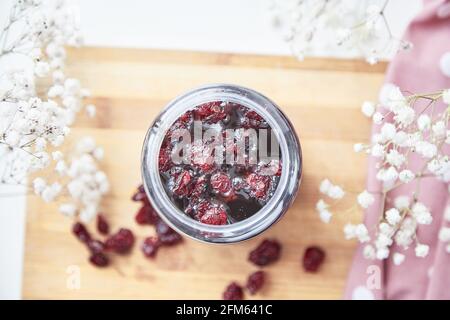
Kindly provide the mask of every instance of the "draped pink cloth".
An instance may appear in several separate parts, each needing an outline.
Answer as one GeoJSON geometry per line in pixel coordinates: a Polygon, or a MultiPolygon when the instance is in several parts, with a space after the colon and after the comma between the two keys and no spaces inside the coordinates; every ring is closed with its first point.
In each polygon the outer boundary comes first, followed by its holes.
{"type": "MultiPolygon", "coordinates": [[[[438,240],[438,233],[442,226],[450,227],[450,222],[446,222],[443,217],[446,207],[450,205],[450,199],[447,184],[434,178],[423,178],[420,183],[419,201],[424,203],[432,212],[433,220],[432,225],[420,225],[418,231],[419,242],[430,245],[429,255],[424,258],[415,257],[414,244],[406,251],[393,245],[391,252],[400,252],[407,257],[400,266],[393,265],[392,256],[385,260],[367,260],[362,255],[364,244],[358,246],[349,275],[345,292],[345,299],[450,299],[450,253],[446,253],[446,244],[438,240]]],[[[440,62],[445,54],[450,57],[450,0],[429,0],[424,2],[424,9],[410,24],[404,37],[414,45],[411,50],[399,53],[390,64],[386,76],[386,82],[399,86],[402,92],[423,93],[433,92],[450,87],[450,75],[442,70],[446,66],[448,71],[450,60],[444,67],[440,62]]],[[[366,210],[364,219],[367,226],[377,226],[383,204],[379,196],[373,205],[366,210]]],[[[413,181],[406,185],[392,191],[388,194],[385,204],[385,210],[393,206],[393,200],[400,195],[411,195],[416,188],[417,182],[413,181]]],[[[376,178],[375,159],[370,157],[367,189],[373,192],[382,190],[382,185],[376,178]]],[[[410,170],[414,170],[422,167],[423,161],[418,157],[412,156],[409,161],[410,170]]],[[[442,111],[445,105],[441,104],[437,106],[442,111]]],[[[450,156],[450,148],[443,151],[450,156]]],[[[373,131],[379,130],[379,126],[374,126],[373,131]]]]}

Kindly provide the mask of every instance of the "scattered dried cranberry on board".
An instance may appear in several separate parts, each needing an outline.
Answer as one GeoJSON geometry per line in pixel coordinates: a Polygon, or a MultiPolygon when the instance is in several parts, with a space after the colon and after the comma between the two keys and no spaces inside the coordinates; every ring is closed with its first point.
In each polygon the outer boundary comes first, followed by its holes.
{"type": "Polygon", "coordinates": [[[135,241],[133,233],[129,229],[121,228],[118,232],[112,235],[106,240],[105,244],[107,249],[119,254],[124,254],[129,253],[135,241]]]}
{"type": "Polygon", "coordinates": [[[311,246],[306,249],[303,258],[303,267],[305,271],[310,272],[317,272],[319,268],[323,262],[325,258],[325,252],[319,247],[315,246],[311,246]]]}
{"type": "Polygon", "coordinates": [[[149,258],[154,258],[156,255],[158,250],[161,245],[161,244],[158,238],[156,237],[147,237],[144,241],[142,247],[142,251],[145,256],[149,258]]]}
{"type": "Polygon", "coordinates": [[[91,236],[84,224],[78,222],[73,225],[72,231],[74,234],[81,242],[86,243],[91,239],[91,236]]]}
{"type": "Polygon", "coordinates": [[[242,300],[243,298],[243,292],[242,287],[237,284],[236,282],[233,282],[227,286],[223,294],[223,299],[226,300],[242,300]]]}
{"type": "Polygon", "coordinates": [[[97,253],[94,253],[90,256],[89,261],[94,265],[98,267],[105,267],[109,265],[109,259],[104,253],[100,252],[95,252],[97,253]]]}
{"type": "Polygon", "coordinates": [[[266,275],[264,271],[256,271],[249,276],[247,280],[246,287],[250,294],[254,294],[258,292],[264,286],[266,279],[266,275]]]}
{"type": "Polygon", "coordinates": [[[250,252],[248,259],[250,261],[256,265],[261,266],[265,266],[275,262],[279,259],[281,252],[281,245],[278,241],[266,239],[261,243],[255,249],[250,252]]]}
{"type": "Polygon", "coordinates": [[[107,235],[109,232],[109,224],[106,219],[102,214],[98,214],[97,217],[97,231],[103,235],[107,235]]]}

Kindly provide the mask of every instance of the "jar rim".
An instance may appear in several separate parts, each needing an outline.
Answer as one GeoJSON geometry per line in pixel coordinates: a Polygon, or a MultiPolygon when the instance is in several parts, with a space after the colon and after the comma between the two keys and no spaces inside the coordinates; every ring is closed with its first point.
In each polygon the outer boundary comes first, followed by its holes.
{"type": "Polygon", "coordinates": [[[251,89],[231,84],[210,84],[195,88],[177,97],[169,102],[153,122],[147,132],[142,149],[142,162],[141,171],[144,188],[153,207],[161,218],[174,229],[196,240],[211,243],[227,243],[240,241],[254,237],[265,230],[281,218],[294,199],[299,187],[302,173],[301,148],[296,134],[292,125],[276,104],[261,94],[251,89]],[[159,151],[166,132],[181,114],[203,103],[222,100],[238,103],[254,110],[264,118],[271,127],[279,142],[283,163],[283,167],[277,187],[273,195],[263,207],[251,216],[241,221],[225,225],[211,225],[202,223],[189,217],[172,202],[167,194],[160,177],[158,167],[158,161],[159,151]],[[296,152],[292,152],[291,146],[296,147],[296,152]]]}

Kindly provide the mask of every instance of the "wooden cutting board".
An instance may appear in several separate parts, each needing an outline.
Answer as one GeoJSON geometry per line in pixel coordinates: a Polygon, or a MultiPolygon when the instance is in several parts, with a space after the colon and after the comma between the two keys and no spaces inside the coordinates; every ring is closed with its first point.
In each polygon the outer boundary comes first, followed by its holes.
{"type": "Polygon", "coordinates": [[[284,57],[105,48],[83,48],[69,51],[67,74],[80,79],[92,92],[92,102],[98,106],[98,115],[94,120],[81,115],[69,140],[85,135],[92,135],[105,150],[104,169],[109,176],[112,188],[104,204],[104,210],[113,228],[128,227],[134,230],[139,240],[131,256],[114,258],[114,267],[99,270],[87,263],[88,251],[70,234],[71,222],[57,212],[55,205],[46,204],[36,197],[29,196],[23,286],[23,298],[82,298],[93,299],[108,298],[167,299],[220,299],[224,287],[231,281],[245,282],[247,275],[258,269],[246,261],[248,252],[266,237],[278,238],[283,244],[282,260],[266,268],[270,278],[264,290],[253,298],[268,299],[337,299],[341,297],[355,246],[354,242],[344,240],[342,229],[345,223],[361,221],[361,214],[358,210],[345,213],[345,209],[352,206],[353,196],[336,207],[332,223],[328,225],[321,223],[314,209],[320,180],[327,177],[342,185],[350,192],[364,189],[366,166],[366,157],[352,153],[353,143],[369,140],[370,123],[360,112],[360,106],[364,100],[376,99],[386,65],[382,63],[372,67],[361,61],[314,59],[299,62],[292,58],[284,57]],[[304,158],[304,175],[299,194],[293,206],[282,220],[261,236],[243,243],[221,246],[204,244],[186,239],[183,245],[161,250],[153,261],[144,258],[139,248],[142,239],[153,233],[153,228],[138,226],[134,223],[134,217],[139,205],[129,200],[140,180],[140,154],[143,138],[150,123],[169,100],[195,86],[217,82],[238,84],[255,89],[277,102],[294,124],[302,145],[304,158]],[[301,256],[308,245],[318,245],[326,249],[326,260],[318,274],[306,274],[301,267],[301,256]],[[79,290],[67,284],[78,269],[81,281],[79,290]]]}

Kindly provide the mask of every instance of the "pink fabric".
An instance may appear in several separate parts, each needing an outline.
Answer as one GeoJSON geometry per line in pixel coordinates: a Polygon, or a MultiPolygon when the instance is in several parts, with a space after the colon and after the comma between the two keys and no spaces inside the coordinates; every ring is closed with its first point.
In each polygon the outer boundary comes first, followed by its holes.
{"type": "MultiPolygon", "coordinates": [[[[362,255],[363,244],[358,246],[349,275],[345,292],[345,299],[450,299],[450,254],[446,252],[444,244],[438,240],[439,229],[446,223],[443,218],[444,210],[450,203],[447,184],[432,178],[425,178],[420,183],[420,190],[419,200],[430,208],[434,219],[431,225],[419,227],[418,236],[421,242],[430,245],[430,252],[426,258],[415,257],[414,246],[406,251],[393,247],[391,252],[400,252],[406,255],[405,262],[399,266],[394,265],[391,258],[382,261],[378,260],[373,261],[365,259],[362,255]]],[[[450,87],[450,78],[444,75],[439,66],[439,61],[444,53],[450,52],[450,0],[429,0],[424,2],[424,9],[413,21],[408,28],[404,38],[412,42],[414,46],[412,50],[399,53],[390,64],[386,77],[386,82],[396,84],[403,92],[422,93],[432,92],[450,87]]],[[[365,212],[365,222],[367,226],[376,226],[383,206],[379,197],[371,207],[365,212]]],[[[385,203],[385,209],[392,207],[394,199],[400,195],[411,195],[417,185],[414,181],[389,193],[385,203]]],[[[370,157],[367,187],[369,191],[381,191],[382,185],[376,178],[375,160],[370,157]]],[[[410,159],[410,168],[415,169],[420,168],[423,164],[422,160],[416,157],[410,159]]],[[[450,149],[446,148],[445,153],[450,155],[450,149]]],[[[439,104],[439,108],[444,109],[443,104],[439,104]]],[[[378,127],[374,126],[373,130],[378,131],[378,127]]],[[[369,228],[370,233],[374,231],[369,228]]]]}

